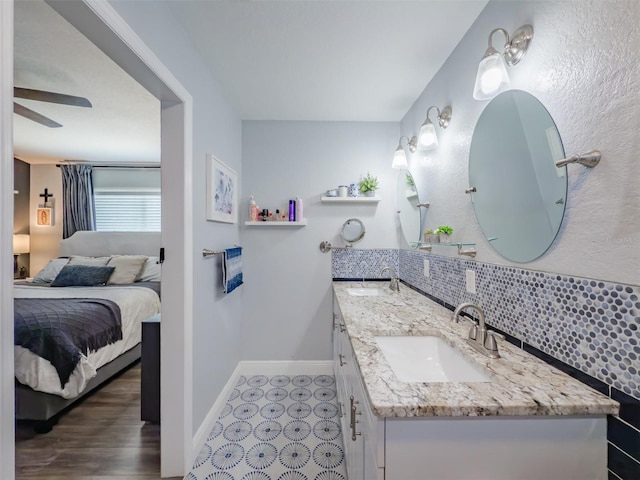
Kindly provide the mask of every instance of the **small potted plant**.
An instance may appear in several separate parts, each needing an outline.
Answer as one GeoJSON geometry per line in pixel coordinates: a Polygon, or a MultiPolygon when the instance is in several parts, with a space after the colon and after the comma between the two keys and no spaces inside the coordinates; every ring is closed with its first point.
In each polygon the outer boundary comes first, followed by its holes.
{"type": "Polygon", "coordinates": [[[451,234],[453,233],[453,229],[449,226],[444,225],[438,227],[435,232],[439,237],[439,241],[443,243],[449,243],[451,234]]]}
{"type": "Polygon", "coordinates": [[[429,243],[437,243],[436,236],[433,229],[426,229],[423,236],[424,238],[424,242],[429,243]]]}
{"type": "Polygon", "coordinates": [[[362,194],[367,197],[371,197],[374,196],[379,183],[377,177],[374,177],[368,172],[366,176],[360,181],[359,185],[359,189],[362,194]]]}

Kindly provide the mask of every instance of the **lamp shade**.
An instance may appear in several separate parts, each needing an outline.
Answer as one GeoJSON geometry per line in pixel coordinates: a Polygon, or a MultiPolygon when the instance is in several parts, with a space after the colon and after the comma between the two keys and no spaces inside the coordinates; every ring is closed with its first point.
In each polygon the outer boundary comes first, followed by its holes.
{"type": "Polygon", "coordinates": [[[397,169],[407,169],[408,165],[405,151],[400,144],[395,152],[394,157],[392,163],[392,168],[397,169]]]}
{"type": "Polygon", "coordinates": [[[29,253],[30,249],[30,236],[27,234],[13,234],[13,254],[16,255],[27,253],[29,253]]]}
{"type": "Polygon", "coordinates": [[[479,100],[485,100],[490,99],[510,86],[510,82],[502,55],[491,47],[486,53],[479,65],[477,73],[473,95],[474,99],[479,100]]]}
{"type": "Polygon", "coordinates": [[[427,118],[421,127],[419,134],[419,148],[423,150],[428,150],[436,148],[438,145],[438,141],[436,133],[434,124],[427,118]]]}

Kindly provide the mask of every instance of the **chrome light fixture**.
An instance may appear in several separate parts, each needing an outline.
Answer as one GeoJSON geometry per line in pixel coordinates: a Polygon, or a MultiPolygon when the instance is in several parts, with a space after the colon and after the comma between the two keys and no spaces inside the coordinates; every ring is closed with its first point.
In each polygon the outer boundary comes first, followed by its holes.
{"type": "Polygon", "coordinates": [[[407,139],[409,149],[411,153],[415,152],[417,148],[417,137],[413,136],[410,140],[408,136],[400,136],[399,143],[394,155],[392,163],[392,168],[397,169],[407,169],[408,165],[407,161],[406,154],[402,145],[402,140],[403,138],[407,139]]]}
{"type": "Polygon", "coordinates": [[[530,25],[524,25],[517,29],[510,39],[508,32],[501,28],[496,28],[490,32],[488,42],[488,47],[479,65],[474,88],[473,97],[477,100],[485,100],[490,99],[510,86],[510,80],[505,65],[512,66],[516,65],[526,54],[529,44],[533,36],[533,27],[530,25]],[[492,37],[494,33],[499,31],[504,35],[506,40],[503,53],[498,52],[492,45],[492,37]]]}
{"type": "Polygon", "coordinates": [[[418,147],[422,150],[428,150],[436,148],[438,144],[438,141],[434,124],[432,122],[429,118],[429,113],[432,109],[436,109],[437,113],[438,123],[442,129],[446,129],[449,125],[452,113],[452,110],[450,106],[446,106],[441,112],[439,108],[435,106],[431,106],[427,111],[426,118],[420,129],[418,141],[418,147]]]}

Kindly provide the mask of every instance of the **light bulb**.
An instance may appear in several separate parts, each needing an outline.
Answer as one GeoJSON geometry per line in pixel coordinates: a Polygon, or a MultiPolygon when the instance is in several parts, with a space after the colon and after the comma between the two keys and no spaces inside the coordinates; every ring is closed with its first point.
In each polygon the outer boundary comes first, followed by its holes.
{"type": "Polygon", "coordinates": [[[407,157],[406,159],[406,154],[403,148],[399,145],[395,152],[394,157],[392,163],[392,168],[399,169],[404,169],[408,168],[407,157]]]}
{"type": "Polygon", "coordinates": [[[479,64],[473,95],[474,99],[479,100],[485,100],[490,99],[502,91],[506,90],[510,85],[508,74],[501,54],[494,50],[493,53],[488,52],[479,64]]]}
{"type": "Polygon", "coordinates": [[[438,141],[434,125],[431,121],[427,120],[421,127],[419,137],[419,147],[423,150],[428,150],[437,147],[438,141]]]}

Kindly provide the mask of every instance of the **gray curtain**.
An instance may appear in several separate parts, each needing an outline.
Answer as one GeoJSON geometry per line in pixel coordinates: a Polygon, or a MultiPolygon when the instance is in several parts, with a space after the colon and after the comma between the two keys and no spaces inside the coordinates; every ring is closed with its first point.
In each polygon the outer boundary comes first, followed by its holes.
{"type": "Polygon", "coordinates": [[[92,171],[92,166],[88,165],[61,165],[62,177],[63,211],[63,238],[67,238],[77,231],[89,230],[90,231],[95,230],[95,210],[93,186],[92,171]]]}

